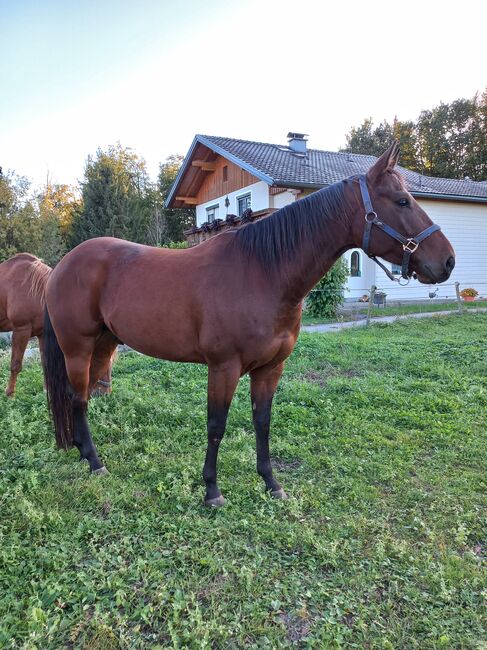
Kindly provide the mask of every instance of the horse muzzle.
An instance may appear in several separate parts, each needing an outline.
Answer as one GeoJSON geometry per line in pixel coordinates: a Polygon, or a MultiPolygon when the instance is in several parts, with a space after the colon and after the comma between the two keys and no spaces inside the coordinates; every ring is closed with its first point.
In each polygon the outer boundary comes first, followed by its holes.
{"type": "Polygon", "coordinates": [[[415,274],[418,281],[424,284],[437,284],[445,282],[450,276],[455,266],[455,257],[451,255],[442,263],[424,263],[419,266],[421,267],[415,270],[415,274]]]}

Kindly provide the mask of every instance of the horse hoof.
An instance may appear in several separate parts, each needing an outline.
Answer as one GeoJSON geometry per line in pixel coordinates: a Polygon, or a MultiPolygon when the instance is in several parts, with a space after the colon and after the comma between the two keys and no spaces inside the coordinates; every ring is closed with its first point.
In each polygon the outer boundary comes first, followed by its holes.
{"type": "Polygon", "coordinates": [[[109,473],[106,467],[104,466],[92,471],[92,474],[97,475],[104,475],[109,474],[109,473]]]}
{"type": "Polygon", "coordinates": [[[280,488],[280,489],[271,491],[271,496],[276,499],[282,499],[280,500],[288,499],[288,496],[284,490],[285,489],[280,488]]]}
{"type": "Polygon", "coordinates": [[[219,495],[220,496],[210,499],[205,499],[204,504],[206,507],[215,508],[221,507],[225,504],[225,500],[223,496],[219,495]]]}

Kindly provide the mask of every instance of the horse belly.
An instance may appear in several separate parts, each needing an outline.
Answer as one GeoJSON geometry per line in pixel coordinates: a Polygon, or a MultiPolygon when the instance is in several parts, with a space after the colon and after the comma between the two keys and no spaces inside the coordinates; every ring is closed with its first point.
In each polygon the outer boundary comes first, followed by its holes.
{"type": "Polygon", "coordinates": [[[182,361],[200,363],[206,362],[198,349],[198,337],[194,326],[187,321],[181,321],[168,315],[158,317],[147,313],[141,314],[141,318],[133,318],[133,314],[123,314],[116,312],[105,320],[107,326],[124,344],[145,355],[172,361],[182,361]]]}

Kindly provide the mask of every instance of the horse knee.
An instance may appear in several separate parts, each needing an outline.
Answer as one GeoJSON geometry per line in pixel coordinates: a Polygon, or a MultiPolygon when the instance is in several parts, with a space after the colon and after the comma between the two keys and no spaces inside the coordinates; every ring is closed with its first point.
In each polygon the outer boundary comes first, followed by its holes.
{"type": "Polygon", "coordinates": [[[12,374],[19,374],[22,369],[22,362],[17,360],[11,362],[10,369],[12,374]]]}

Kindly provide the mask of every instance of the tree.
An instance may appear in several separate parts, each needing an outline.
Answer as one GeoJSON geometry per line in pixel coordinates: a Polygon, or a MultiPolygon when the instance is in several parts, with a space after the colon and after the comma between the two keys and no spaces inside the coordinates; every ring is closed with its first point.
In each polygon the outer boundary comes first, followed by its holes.
{"type": "Polygon", "coordinates": [[[34,202],[28,198],[28,194],[30,185],[27,179],[10,172],[0,175],[0,261],[4,261],[19,252],[30,252],[37,255],[40,238],[38,216],[34,202]]]}
{"type": "Polygon", "coordinates": [[[372,118],[366,118],[358,128],[352,127],[349,134],[346,135],[347,144],[343,151],[357,153],[379,156],[389,147],[393,139],[393,131],[392,126],[385,121],[374,129],[372,118]]]}
{"type": "Polygon", "coordinates": [[[74,189],[66,185],[53,184],[48,178],[45,188],[38,195],[37,199],[38,203],[39,229],[40,240],[37,254],[50,266],[54,266],[67,251],[71,232],[73,219],[80,205],[80,201],[77,197],[74,189]]]}
{"type": "Polygon", "coordinates": [[[132,151],[119,145],[110,146],[106,152],[99,148],[95,157],[88,157],[85,169],[85,178],[82,184],[82,206],[74,215],[71,242],[73,246],[91,237],[110,236],[144,242],[151,213],[152,189],[147,172],[145,161],[132,151]]]}
{"type": "Polygon", "coordinates": [[[480,97],[476,95],[471,99],[457,99],[449,104],[443,103],[429,110],[423,110],[416,121],[401,122],[396,117],[390,126],[386,121],[375,128],[370,118],[365,119],[361,126],[352,128],[346,136],[347,144],[343,151],[367,154],[378,156],[387,148],[393,138],[399,141],[401,148],[401,164],[409,169],[436,177],[463,178],[467,176],[473,180],[484,180],[487,176],[487,89],[480,97]]]}
{"type": "Polygon", "coordinates": [[[155,203],[155,207],[149,229],[151,240],[154,245],[161,245],[169,242],[184,241],[184,231],[192,227],[196,221],[195,211],[193,208],[171,209],[165,208],[165,202],[167,198],[181,166],[184,156],[173,154],[166,159],[165,163],[161,164],[157,183],[158,199],[155,203]]]}

